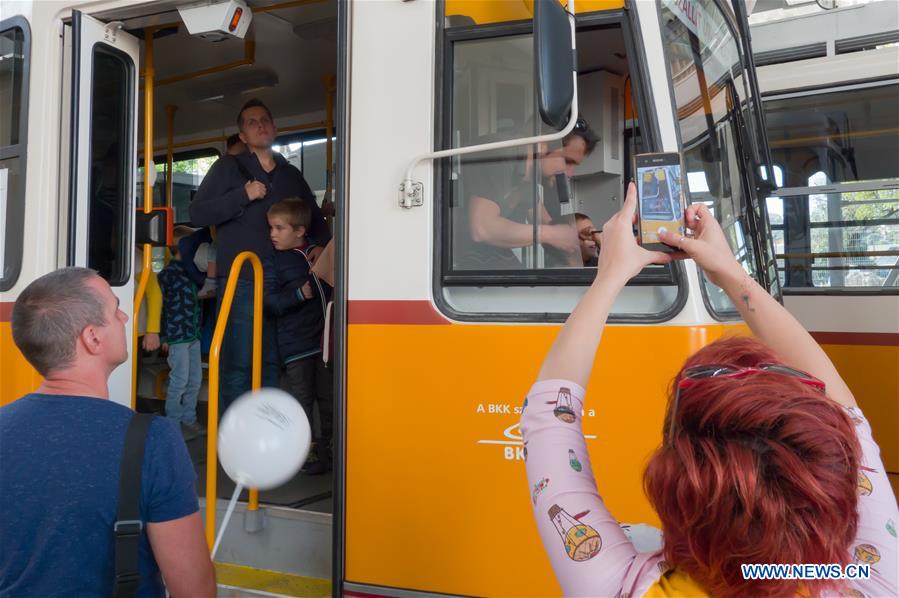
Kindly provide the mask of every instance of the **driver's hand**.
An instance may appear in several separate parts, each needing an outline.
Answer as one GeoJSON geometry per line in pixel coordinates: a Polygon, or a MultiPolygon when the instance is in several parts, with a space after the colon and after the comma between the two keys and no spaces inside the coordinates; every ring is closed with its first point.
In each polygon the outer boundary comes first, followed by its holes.
{"type": "Polygon", "coordinates": [[[580,253],[580,241],[577,230],[573,225],[558,224],[552,225],[544,225],[540,227],[541,242],[552,246],[567,254],[580,253]]]}

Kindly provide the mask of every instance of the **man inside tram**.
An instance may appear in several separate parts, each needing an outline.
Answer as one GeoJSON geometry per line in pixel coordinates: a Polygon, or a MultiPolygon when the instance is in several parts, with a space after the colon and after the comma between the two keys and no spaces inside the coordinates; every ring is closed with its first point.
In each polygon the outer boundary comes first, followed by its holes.
{"type": "MultiPolygon", "coordinates": [[[[46,274],[28,285],[14,304],[11,321],[13,340],[26,359],[45,378],[39,389],[0,409],[0,509],[9,516],[0,517],[0,596],[112,596],[116,563],[114,533],[126,431],[134,414],[130,409],[109,399],[109,374],[128,359],[127,317],[107,282],[90,269],[69,267],[46,274]]],[[[131,557],[140,576],[136,595],[163,597],[168,589],[172,596],[215,596],[215,575],[206,544],[195,489],[196,474],[176,423],[165,418],[153,417],[145,440],[139,496],[141,531],[131,557]]]]}
{"type": "Polygon", "coordinates": [[[515,250],[534,245],[534,172],[539,168],[541,193],[538,189],[539,219],[536,241],[546,248],[547,265],[564,266],[581,266],[580,247],[577,231],[571,218],[571,200],[561,186],[561,173],[570,178],[576,168],[595,148],[598,138],[583,118],[579,118],[575,127],[563,140],[562,147],[551,151],[541,144],[536,155],[527,149],[528,155],[522,159],[520,148],[494,154],[487,158],[470,160],[465,176],[468,198],[468,224],[472,243],[462,259],[467,269],[520,269],[523,263],[515,250]]]}
{"type": "Polygon", "coordinates": [[[598,255],[599,241],[602,232],[597,230],[591,218],[585,214],[581,213],[575,213],[575,220],[580,246],[581,256],[584,267],[596,267],[598,263],[598,255]]]}
{"type": "MultiPolygon", "coordinates": [[[[263,261],[273,253],[266,213],[273,204],[288,197],[299,197],[308,202],[313,212],[309,234],[321,248],[330,240],[330,234],[314,195],[300,171],[272,148],[277,132],[271,112],[261,100],[251,99],[240,110],[237,117],[240,138],[248,150],[235,156],[227,155],[218,160],[210,169],[200,186],[190,207],[190,215],[194,226],[217,226],[216,252],[217,270],[219,274],[218,288],[224,289],[233,262],[240,253],[247,251],[255,253],[263,261]]],[[[222,350],[222,374],[220,387],[221,413],[239,396],[250,389],[252,354],[253,298],[253,270],[246,262],[241,270],[227,325],[228,330],[222,350]]],[[[263,320],[262,386],[278,387],[280,381],[274,324],[268,317],[263,320]]],[[[218,305],[222,302],[224,293],[218,293],[218,305]]],[[[320,254],[320,249],[311,256],[312,261],[320,254]]]]}

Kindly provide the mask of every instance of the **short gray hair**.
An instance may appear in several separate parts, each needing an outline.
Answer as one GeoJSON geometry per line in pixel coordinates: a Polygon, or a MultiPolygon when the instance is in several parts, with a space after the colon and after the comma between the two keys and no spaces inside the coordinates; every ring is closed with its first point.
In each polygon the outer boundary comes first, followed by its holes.
{"type": "Polygon", "coordinates": [[[44,377],[51,371],[62,369],[70,365],[75,356],[77,338],[86,326],[106,324],[103,300],[87,282],[98,275],[94,270],[77,267],[67,267],[49,273],[36,279],[25,288],[16,301],[12,311],[11,324],[14,342],[29,363],[44,377]]]}

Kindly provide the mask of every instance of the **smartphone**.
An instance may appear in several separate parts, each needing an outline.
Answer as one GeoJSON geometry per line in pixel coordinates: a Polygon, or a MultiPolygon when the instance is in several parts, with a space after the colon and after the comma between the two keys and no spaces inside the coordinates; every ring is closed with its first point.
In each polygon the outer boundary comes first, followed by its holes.
{"type": "Polygon", "coordinates": [[[638,239],[640,244],[650,249],[672,252],[677,249],[661,242],[658,233],[664,230],[680,235],[685,234],[684,212],[685,206],[681,161],[679,153],[635,154],[633,171],[635,176],[638,196],[638,239]]]}

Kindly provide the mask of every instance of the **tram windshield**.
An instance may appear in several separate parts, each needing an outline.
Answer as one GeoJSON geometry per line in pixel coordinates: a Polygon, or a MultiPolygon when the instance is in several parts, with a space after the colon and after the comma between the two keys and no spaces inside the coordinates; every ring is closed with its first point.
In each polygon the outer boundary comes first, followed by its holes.
{"type": "MultiPolygon", "coordinates": [[[[700,0],[690,3],[693,11],[686,11],[683,3],[664,0],[661,9],[661,23],[677,113],[677,120],[686,173],[687,195],[689,203],[704,202],[721,223],[733,251],[747,272],[760,279],[758,252],[759,223],[748,194],[747,176],[752,167],[744,162],[744,144],[751,144],[746,131],[753,119],[745,100],[751,96],[746,85],[738,42],[718,4],[712,0],[700,0]]],[[[721,290],[706,281],[705,288],[711,308],[718,314],[734,313],[733,305],[721,290]]]]}

